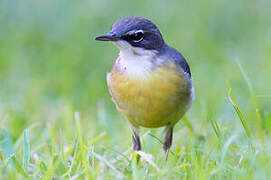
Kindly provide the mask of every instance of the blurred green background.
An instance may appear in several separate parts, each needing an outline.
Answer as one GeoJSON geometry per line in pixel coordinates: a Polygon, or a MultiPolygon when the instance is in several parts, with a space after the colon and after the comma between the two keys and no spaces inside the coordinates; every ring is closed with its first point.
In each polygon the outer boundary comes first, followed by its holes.
{"type": "MultiPolygon", "coordinates": [[[[104,132],[106,137],[97,144],[117,147],[121,152],[130,147],[131,143],[129,131],[126,121],[117,111],[108,92],[105,77],[110,70],[118,54],[118,49],[110,43],[97,42],[92,39],[96,36],[108,32],[112,24],[117,20],[124,17],[133,15],[146,17],[154,22],[159,28],[163,35],[166,42],[180,51],[187,60],[190,66],[195,87],[196,99],[187,116],[195,131],[207,139],[215,138],[214,132],[209,121],[209,116],[216,120],[225,134],[238,133],[244,133],[242,126],[227,98],[228,94],[227,80],[231,85],[239,106],[244,113],[249,127],[257,140],[258,124],[251,94],[237,62],[241,64],[254,89],[263,119],[264,132],[268,143],[271,126],[270,118],[271,106],[271,20],[270,15],[271,1],[265,0],[239,0],[235,1],[219,0],[190,0],[172,1],[142,0],[134,1],[80,0],[76,1],[66,0],[48,0],[44,1],[24,0],[0,0],[0,125],[8,130],[13,142],[17,142],[25,128],[31,128],[31,148],[42,157],[40,148],[50,141],[48,127],[52,127],[56,134],[62,133],[66,145],[72,144],[75,132],[74,112],[80,112],[83,138],[88,140],[104,132]]],[[[191,141],[191,137],[186,136],[187,130],[184,123],[180,122],[176,129],[174,144],[178,142],[180,146],[191,141]]],[[[153,154],[154,150],[162,147],[151,138],[144,140],[144,150],[153,154]]],[[[160,132],[153,131],[160,137],[160,132]]]]}

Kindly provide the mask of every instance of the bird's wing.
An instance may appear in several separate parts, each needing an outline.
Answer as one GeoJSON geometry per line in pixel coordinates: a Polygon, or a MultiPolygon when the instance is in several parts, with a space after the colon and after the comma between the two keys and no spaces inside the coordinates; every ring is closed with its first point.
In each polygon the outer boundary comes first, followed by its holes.
{"type": "Polygon", "coordinates": [[[187,62],[183,56],[181,56],[181,59],[177,61],[177,64],[181,67],[183,71],[189,75],[189,77],[191,77],[191,73],[190,68],[187,62]]]}
{"type": "Polygon", "coordinates": [[[169,50],[168,48],[170,56],[183,71],[187,74],[188,74],[189,77],[191,77],[191,73],[190,68],[187,62],[180,52],[173,48],[169,46],[168,45],[169,50]]]}

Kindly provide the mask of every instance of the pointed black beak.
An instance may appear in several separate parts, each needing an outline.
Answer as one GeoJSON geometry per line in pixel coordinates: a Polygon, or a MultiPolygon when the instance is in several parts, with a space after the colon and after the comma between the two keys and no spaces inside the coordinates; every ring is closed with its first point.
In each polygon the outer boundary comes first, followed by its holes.
{"type": "Polygon", "coordinates": [[[120,39],[120,38],[116,36],[116,35],[112,33],[107,33],[109,34],[106,34],[95,37],[95,40],[100,41],[116,41],[120,39]]]}

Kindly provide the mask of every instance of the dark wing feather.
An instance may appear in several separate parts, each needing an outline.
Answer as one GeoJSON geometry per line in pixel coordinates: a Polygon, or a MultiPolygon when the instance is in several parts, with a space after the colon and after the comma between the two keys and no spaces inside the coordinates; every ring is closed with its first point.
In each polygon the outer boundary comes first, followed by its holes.
{"type": "Polygon", "coordinates": [[[178,62],[179,66],[181,66],[181,67],[184,71],[185,72],[189,74],[189,77],[191,77],[191,73],[190,68],[186,60],[182,57],[183,59],[181,61],[177,61],[177,64],[178,62]]]}
{"type": "Polygon", "coordinates": [[[183,71],[189,75],[189,77],[191,77],[191,73],[190,68],[187,62],[183,56],[175,49],[169,46],[168,47],[166,52],[167,56],[170,56],[179,66],[183,71]]]}

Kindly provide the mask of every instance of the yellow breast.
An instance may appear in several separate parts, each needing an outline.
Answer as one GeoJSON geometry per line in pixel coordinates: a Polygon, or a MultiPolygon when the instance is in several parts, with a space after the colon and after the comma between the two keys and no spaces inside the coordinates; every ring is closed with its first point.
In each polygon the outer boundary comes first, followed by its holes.
{"type": "Polygon", "coordinates": [[[127,73],[118,71],[117,68],[113,68],[112,72],[108,75],[108,85],[113,99],[119,111],[135,126],[150,127],[159,127],[171,124],[175,124],[184,114],[191,102],[191,93],[192,83],[176,65],[172,61],[162,67],[158,67],[149,72],[144,78],[136,76],[127,75],[127,73]]]}

